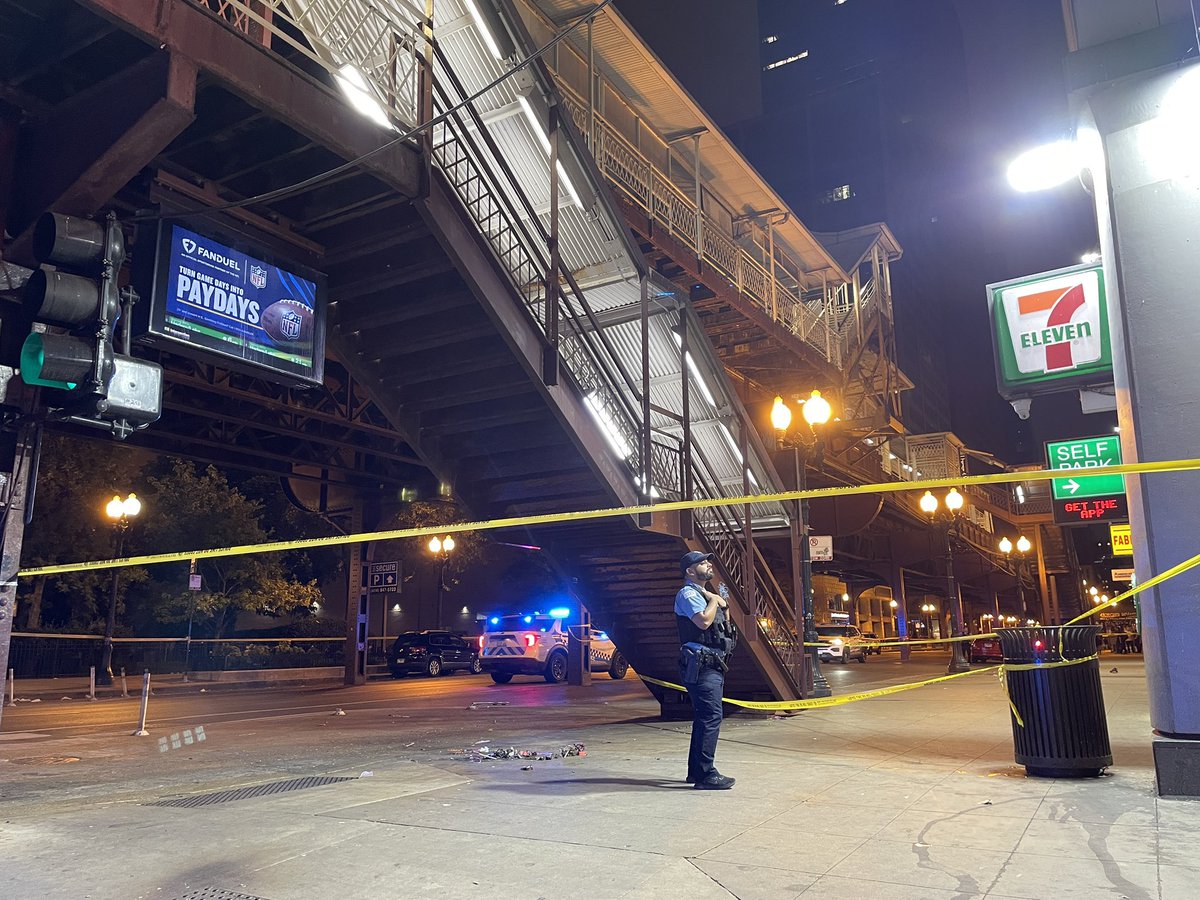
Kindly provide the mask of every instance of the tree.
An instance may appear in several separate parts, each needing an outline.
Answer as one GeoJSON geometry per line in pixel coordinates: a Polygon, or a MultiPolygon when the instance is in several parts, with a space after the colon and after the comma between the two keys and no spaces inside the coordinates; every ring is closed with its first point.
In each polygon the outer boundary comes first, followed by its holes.
{"type": "MultiPolygon", "coordinates": [[[[191,462],[172,458],[159,463],[148,479],[148,525],[159,552],[207,549],[268,542],[272,538],[261,523],[262,505],[230,486],[225,476],[212,465],[200,471],[191,462]]],[[[254,553],[245,555],[199,559],[196,566],[204,587],[198,591],[189,591],[181,574],[153,573],[158,587],[157,617],[162,621],[194,620],[210,626],[213,637],[222,638],[240,611],[247,610],[278,616],[310,608],[323,599],[314,579],[302,582],[291,579],[283,553],[254,553]]]]}
{"type": "MultiPolygon", "coordinates": [[[[113,532],[104,512],[104,505],[116,494],[141,493],[143,457],[128,447],[108,440],[86,441],[59,434],[44,435],[31,522],[24,539],[22,565],[28,567],[110,558],[114,551],[113,532]]],[[[23,628],[30,630],[42,629],[47,608],[53,609],[59,623],[86,631],[101,627],[107,608],[111,572],[104,570],[23,579],[20,585],[23,628]]],[[[122,574],[118,610],[130,588],[146,579],[147,573],[143,567],[128,567],[122,574]]],[[[142,528],[135,526],[126,539],[127,554],[138,552],[142,528]]]]}

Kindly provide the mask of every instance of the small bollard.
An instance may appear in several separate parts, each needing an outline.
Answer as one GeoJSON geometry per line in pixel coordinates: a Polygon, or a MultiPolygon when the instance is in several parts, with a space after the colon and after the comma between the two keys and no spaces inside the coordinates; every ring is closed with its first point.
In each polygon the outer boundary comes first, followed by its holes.
{"type": "Polygon", "coordinates": [[[8,705],[15,705],[15,668],[8,668],[8,705]]]}
{"type": "Polygon", "coordinates": [[[96,694],[95,690],[96,686],[96,670],[95,666],[91,666],[89,670],[89,688],[88,699],[93,701],[96,700],[96,694]]]}
{"type": "Polygon", "coordinates": [[[121,672],[122,698],[129,698],[125,667],[121,667],[121,672]]]}
{"type": "Polygon", "coordinates": [[[140,712],[138,729],[133,732],[131,736],[148,736],[149,734],[145,727],[150,689],[150,671],[144,670],[140,712]]]}

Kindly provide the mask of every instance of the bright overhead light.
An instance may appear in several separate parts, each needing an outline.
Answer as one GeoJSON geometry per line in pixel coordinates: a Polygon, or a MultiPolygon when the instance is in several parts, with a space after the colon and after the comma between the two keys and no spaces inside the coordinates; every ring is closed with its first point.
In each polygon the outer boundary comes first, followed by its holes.
{"type": "Polygon", "coordinates": [[[1098,262],[1102,259],[1102,255],[1098,252],[1091,252],[1085,253],[1080,257],[1080,262],[1084,264],[1089,264],[1098,262]]]}
{"type": "Polygon", "coordinates": [[[739,464],[744,464],[744,459],[740,447],[728,427],[725,423],[720,423],[720,430],[732,452],[736,458],[739,464]]]}
{"type": "Polygon", "coordinates": [[[476,5],[475,0],[465,0],[465,5],[474,24],[489,51],[496,60],[502,60],[503,58],[496,41],[476,5]]]}
{"type": "Polygon", "coordinates": [[[1025,151],[1010,164],[1007,171],[1007,177],[1010,184],[1016,191],[1027,192],[1046,190],[1064,183],[1077,176],[1082,167],[1082,153],[1074,140],[1061,140],[1025,151]]]}
{"type": "MultiPolygon", "coordinates": [[[[691,374],[707,403],[715,408],[717,404],[713,395],[698,369],[690,351],[685,356],[687,366],[691,374]]],[[[682,336],[677,332],[672,329],[671,333],[677,345],[682,347],[682,336]]]]}
{"type": "Polygon", "coordinates": [[[594,391],[585,395],[584,399],[586,405],[596,422],[600,425],[602,432],[611,448],[623,459],[628,460],[633,454],[633,449],[624,438],[610,415],[596,398],[596,392],[594,391]]]}
{"type": "Polygon", "coordinates": [[[384,109],[373,94],[362,72],[353,65],[347,64],[342,66],[334,76],[340,88],[354,109],[372,121],[390,130],[395,129],[384,109]]]}
{"type": "MultiPolygon", "coordinates": [[[[549,137],[539,122],[529,101],[525,96],[521,94],[518,98],[519,104],[537,138],[547,156],[551,156],[551,147],[549,137]]],[[[559,177],[576,207],[583,210],[583,205],[578,194],[566,173],[561,161],[556,161],[556,170],[559,177]]]]}

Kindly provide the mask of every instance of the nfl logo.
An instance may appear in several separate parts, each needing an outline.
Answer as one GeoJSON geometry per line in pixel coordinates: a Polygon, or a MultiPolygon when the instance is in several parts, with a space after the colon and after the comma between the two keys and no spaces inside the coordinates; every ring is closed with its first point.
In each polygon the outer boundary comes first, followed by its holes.
{"type": "Polygon", "coordinates": [[[252,286],[260,290],[265,288],[267,283],[267,272],[265,268],[251,264],[249,270],[249,279],[252,286]]]}
{"type": "Polygon", "coordinates": [[[302,326],[302,320],[299,314],[289,310],[283,314],[280,324],[280,331],[287,340],[294,341],[300,337],[302,326]]]}

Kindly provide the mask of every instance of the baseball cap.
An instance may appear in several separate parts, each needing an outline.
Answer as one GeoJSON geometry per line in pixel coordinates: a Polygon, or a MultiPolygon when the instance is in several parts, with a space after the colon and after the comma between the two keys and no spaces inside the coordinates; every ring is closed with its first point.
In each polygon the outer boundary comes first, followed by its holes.
{"type": "Polygon", "coordinates": [[[689,551],[680,559],[680,568],[681,574],[686,574],[689,568],[702,561],[710,561],[714,559],[714,555],[705,553],[698,551],[689,551]]]}

